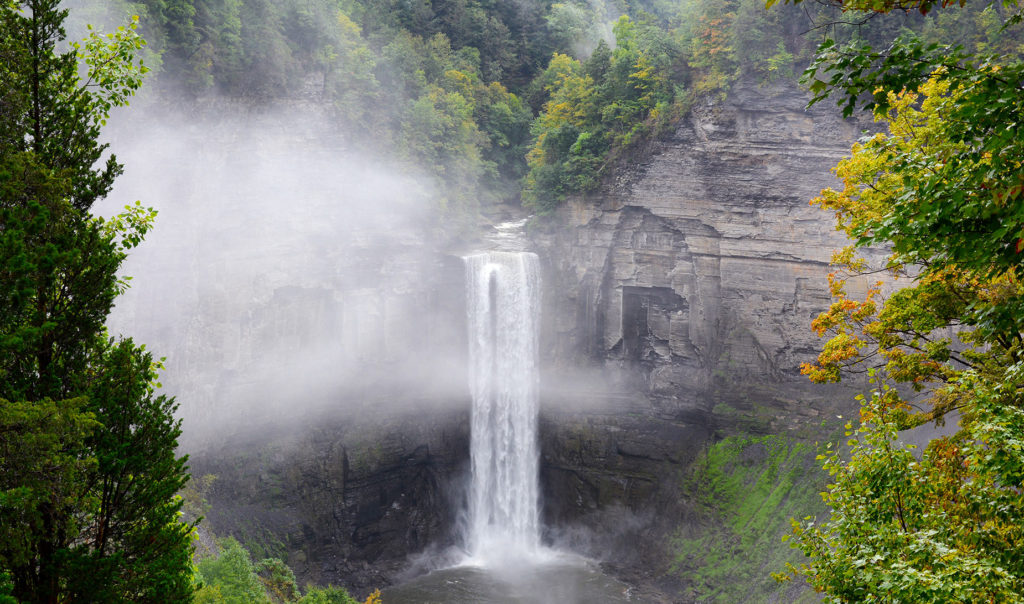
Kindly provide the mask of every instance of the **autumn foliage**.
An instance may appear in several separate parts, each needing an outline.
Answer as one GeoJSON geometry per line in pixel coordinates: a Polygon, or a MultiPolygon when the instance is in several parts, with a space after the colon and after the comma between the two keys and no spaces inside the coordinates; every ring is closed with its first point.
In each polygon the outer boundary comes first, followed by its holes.
{"type": "MultiPolygon", "coordinates": [[[[822,496],[832,511],[830,518],[794,521],[794,543],[809,559],[776,579],[804,578],[830,602],[1021,602],[1024,591],[1024,289],[1021,279],[1024,210],[1021,127],[1024,122],[1024,100],[1018,91],[1024,66],[1011,56],[971,56],[956,48],[924,45],[920,40],[903,39],[883,52],[824,44],[805,77],[818,100],[835,93],[848,112],[863,102],[884,128],[860,141],[835,169],[843,188],[825,190],[812,203],[834,213],[837,227],[855,243],[835,253],[829,283],[834,303],[811,323],[818,335],[829,337],[815,362],[804,364],[801,370],[815,382],[835,382],[852,373],[866,374],[870,388],[861,401],[860,421],[845,425],[846,447],[830,445],[820,457],[832,480],[822,496]],[[933,422],[946,426],[946,435],[934,439],[920,452],[903,442],[901,431],[933,422]]],[[[884,1],[876,11],[903,8],[884,1]]],[[[936,3],[915,3],[923,12],[936,3]]]]}

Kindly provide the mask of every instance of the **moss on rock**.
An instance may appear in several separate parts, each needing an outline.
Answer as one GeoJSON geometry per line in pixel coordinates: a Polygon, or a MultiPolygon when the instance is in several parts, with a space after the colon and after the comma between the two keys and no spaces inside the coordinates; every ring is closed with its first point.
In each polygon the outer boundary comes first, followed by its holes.
{"type": "Polygon", "coordinates": [[[684,488],[687,499],[693,502],[698,518],[673,539],[675,558],[672,571],[691,583],[694,598],[700,602],[730,603],[739,602],[813,602],[819,599],[804,585],[778,585],[769,576],[791,562],[797,562],[801,555],[783,542],[782,537],[789,533],[790,518],[817,514],[824,510],[819,494],[824,481],[815,462],[816,446],[802,440],[775,435],[756,437],[732,436],[711,445],[695,464],[684,488]]]}

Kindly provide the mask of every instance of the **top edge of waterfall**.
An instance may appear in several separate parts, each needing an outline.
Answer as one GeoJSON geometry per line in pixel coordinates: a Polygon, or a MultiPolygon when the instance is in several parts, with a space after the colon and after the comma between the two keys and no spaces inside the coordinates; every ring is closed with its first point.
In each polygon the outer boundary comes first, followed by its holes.
{"type": "Polygon", "coordinates": [[[463,260],[475,258],[486,258],[499,259],[504,258],[511,259],[525,256],[528,257],[538,258],[537,254],[531,251],[487,250],[477,250],[460,256],[463,260]]]}
{"type": "Polygon", "coordinates": [[[486,248],[491,251],[518,252],[529,252],[530,243],[525,234],[525,226],[530,217],[526,217],[521,219],[507,221],[493,225],[491,231],[483,236],[486,248]]]}

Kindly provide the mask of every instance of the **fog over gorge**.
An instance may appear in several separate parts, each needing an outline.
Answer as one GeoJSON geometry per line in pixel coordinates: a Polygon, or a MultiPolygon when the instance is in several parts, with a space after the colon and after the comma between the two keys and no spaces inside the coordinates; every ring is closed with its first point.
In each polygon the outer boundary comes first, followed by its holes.
{"type": "Polygon", "coordinates": [[[438,280],[444,278],[443,262],[431,238],[435,201],[428,181],[399,166],[343,145],[344,137],[308,102],[255,108],[219,99],[189,115],[141,112],[113,125],[111,141],[126,169],[100,212],[108,213],[135,199],[159,211],[154,228],[126,264],[123,272],[133,278],[110,320],[112,332],[128,333],[167,360],[162,382],[166,391],[177,396],[185,424],[184,443],[251,427],[312,419],[314,412],[402,411],[417,406],[466,403],[465,352],[460,352],[459,291],[448,300],[438,300],[438,280]]]}

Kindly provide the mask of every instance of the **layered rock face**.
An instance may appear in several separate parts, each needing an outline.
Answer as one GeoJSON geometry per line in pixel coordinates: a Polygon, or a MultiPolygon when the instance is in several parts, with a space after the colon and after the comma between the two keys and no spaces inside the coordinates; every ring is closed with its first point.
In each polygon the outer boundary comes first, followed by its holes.
{"type": "MultiPolygon", "coordinates": [[[[852,405],[849,392],[812,386],[799,373],[799,364],[813,359],[821,344],[808,325],[830,302],[825,273],[832,251],[848,243],[833,230],[832,216],[807,202],[835,180],[830,171],[860,133],[861,124],[840,119],[833,107],[823,104],[806,111],[807,96],[789,86],[738,85],[724,103],[697,106],[669,138],[651,144],[598,195],[572,201],[532,234],[546,269],[543,352],[548,355],[545,399],[544,479],[548,517],[556,524],[625,526],[614,518],[625,509],[639,516],[634,532],[661,543],[688,514],[679,485],[686,467],[709,441],[731,434],[772,433],[810,434],[852,405]]],[[[642,557],[652,541],[625,539],[626,549],[642,557]]]]}
{"type": "Polygon", "coordinates": [[[643,386],[653,405],[673,417],[696,408],[705,413],[726,384],[781,384],[798,381],[799,364],[812,359],[820,343],[809,329],[810,320],[830,302],[825,276],[831,252],[849,243],[833,230],[832,215],[807,203],[824,187],[837,183],[829,171],[859,134],[858,124],[839,119],[832,107],[820,105],[805,111],[806,96],[788,87],[739,86],[723,104],[698,106],[669,139],[651,144],[640,163],[626,166],[607,190],[593,198],[575,200],[560,211],[553,226],[534,237],[551,273],[545,317],[551,358],[560,366],[573,366],[581,356],[644,377],[643,386]]]}

